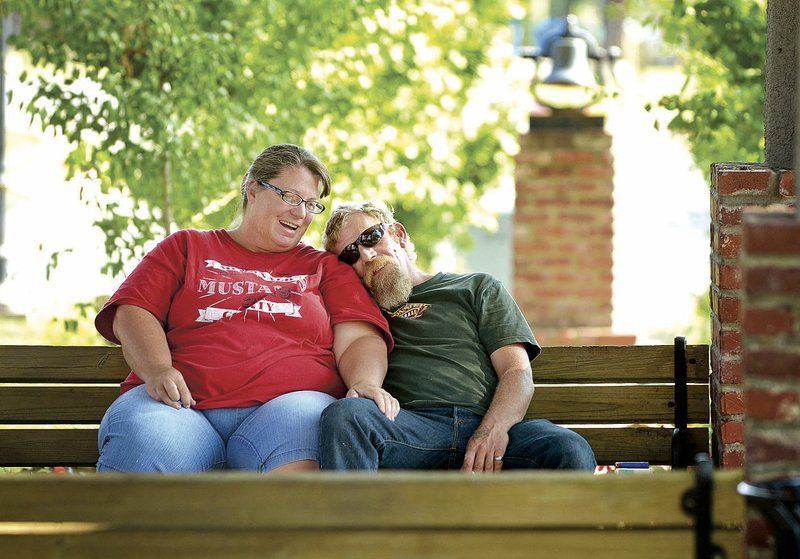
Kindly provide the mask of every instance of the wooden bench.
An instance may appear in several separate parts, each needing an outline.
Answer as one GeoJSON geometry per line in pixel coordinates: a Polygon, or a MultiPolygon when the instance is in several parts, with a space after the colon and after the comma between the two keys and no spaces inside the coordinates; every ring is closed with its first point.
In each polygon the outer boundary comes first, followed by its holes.
{"type": "MultiPolygon", "coordinates": [[[[685,494],[696,487],[694,472],[683,470],[644,475],[595,475],[571,472],[507,472],[501,475],[467,475],[454,472],[333,473],[268,475],[229,472],[198,475],[0,475],[0,557],[79,559],[101,557],[120,559],[161,558],[303,558],[461,559],[480,558],[639,559],[712,558],[711,554],[698,554],[697,521],[680,506],[685,494]]],[[[735,488],[742,475],[739,470],[715,471],[709,541],[723,549],[729,559],[741,558],[744,505],[735,488]]]]}
{"type": "MultiPolygon", "coordinates": [[[[575,472],[505,472],[501,475],[466,475],[456,472],[358,472],[278,475],[226,472],[197,475],[145,475],[123,474],[53,475],[10,473],[0,475],[0,557],[77,559],[91,557],[137,558],[256,557],[307,558],[528,558],[599,559],[711,557],[712,543],[732,558],[741,557],[744,501],[736,490],[742,471],[717,471],[700,481],[698,470],[657,471],[650,475],[593,475],[575,472]]],[[[674,455],[708,449],[708,347],[676,346],[546,348],[533,370],[538,386],[529,414],[576,426],[591,441],[602,464],[630,458],[668,464],[674,455]],[[680,435],[685,418],[689,429],[680,435]],[[681,379],[688,370],[685,391],[681,379]]],[[[0,464],[8,466],[37,465],[92,466],[97,458],[97,424],[128,370],[117,347],[0,346],[0,464]]]]}
{"type": "MultiPolygon", "coordinates": [[[[585,436],[595,450],[599,464],[612,464],[617,461],[639,461],[685,467],[697,452],[709,452],[710,436],[708,345],[686,345],[682,338],[676,338],[675,345],[546,347],[534,363],[535,394],[527,417],[543,417],[571,427],[585,436]]],[[[97,427],[105,411],[118,394],[118,385],[130,371],[119,347],[0,346],[0,466],[93,466],[97,459],[97,427]]]]}

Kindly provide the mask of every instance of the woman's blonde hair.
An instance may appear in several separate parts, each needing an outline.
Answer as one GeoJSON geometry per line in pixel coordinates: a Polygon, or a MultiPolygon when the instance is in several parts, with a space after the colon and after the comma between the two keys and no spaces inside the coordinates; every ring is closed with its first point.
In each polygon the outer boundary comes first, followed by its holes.
{"type": "Polygon", "coordinates": [[[308,150],[292,144],[277,144],[266,148],[256,157],[245,174],[241,183],[241,200],[240,213],[244,214],[247,208],[247,184],[252,180],[270,181],[279,175],[284,169],[301,166],[307,169],[318,178],[322,185],[320,197],[325,197],[330,193],[331,185],[331,179],[328,171],[324,164],[308,150]]]}

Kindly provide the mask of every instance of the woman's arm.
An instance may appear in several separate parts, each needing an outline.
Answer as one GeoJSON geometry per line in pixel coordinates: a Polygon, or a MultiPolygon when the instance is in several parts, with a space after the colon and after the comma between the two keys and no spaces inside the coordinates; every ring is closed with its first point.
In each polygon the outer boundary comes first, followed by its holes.
{"type": "Polygon", "coordinates": [[[154,399],[178,409],[196,405],[181,373],[172,366],[172,359],[163,327],[157,318],[147,310],[133,305],[121,305],[117,308],[113,321],[113,333],[120,341],[125,360],[139,378],[145,382],[147,392],[154,399]]]}
{"type": "Polygon", "coordinates": [[[361,321],[352,321],[337,324],[333,326],[334,339],[333,350],[340,375],[348,388],[347,397],[365,397],[373,400],[383,414],[393,421],[400,409],[398,401],[381,387],[387,371],[387,345],[377,328],[369,323],[361,321]]]}

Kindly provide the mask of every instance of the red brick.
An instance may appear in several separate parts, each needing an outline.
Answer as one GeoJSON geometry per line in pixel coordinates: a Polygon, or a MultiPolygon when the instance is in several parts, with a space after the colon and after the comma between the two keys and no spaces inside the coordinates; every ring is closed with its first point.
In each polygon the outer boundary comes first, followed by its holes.
{"type": "Polygon", "coordinates": [[[721,458],[720,463],[723,468],[740,468],[744,467],[745,463],[745,457],[743,451],[726,451],[721,452],[721,458]]]}
{"type": "Polygon", "coordinates": [[[772,391],[761,389],[747,389],[746,394],[746,412],[749,419],[785,422],[792,422],[800,418],[800,401],[796,392],[778,391],[772,391]]]}
{"type": "Polygon", "coordinates": [[[741,224],[742,214],[743,208],[740,206],[723,206],[719,209],[718,218],[719,224],[725,226],[737,226],[741,224]]]}
{"type": "Polygon", "coordinates": [[[782,196],[791,197],[796,196],[796,191],[795,172],[787,170],[781,173],[779,185],[779,192],[782,196]]]}
{"type": "Polygon", "coordinates": [[[743,414],[745,410],[744,399],[742,392],[727,392],[720,395],[720,412],[724,415],[736,415],[743,414]]]}
{"type": "Polygon", "coordinates": [[[517,171],[521,168],[540,167],[545,167],[551,165],[553,160],[553,154],[546,150],[526,149],[527,139],[531,135],[520,135],[520,151],[515,157],[517,171]],[[521,163],[529,163],[533,165],[521,165],[521,163]]]}
{"type": "Polygon", "coordinates": [[[744,194],[764,194],[768,192],[769,182],[771,172],[767,169],[758,169],[756,170],[727,170],[719,172],[717,179],[717,188],[721,196],[744,194]]]}
{"type": "Polygon", "coordinates": [[[557,163],[569,163],[578,164],[593,163],[598,161],[602,161],[601,153],[596,151],[580,151],[576,150],[574,151],[564,150],[553,153],[553,160],[557,163]]]}
{"type": "Polygon", "coordinates": [[[741,301],[737,297],[720,297],[718,301],[718,316],[721,323],[726,324],[740,322],[741,301]]]}
{"type": "Polygon", "coordinates": [[[742,337],[740,331],[721,331],[719,334],[719,348],[722,355],[740,354],[742,349],[742,337]]]}
{"type": "Polygon", "coordinates": [[[743,365],[741,359],[734,359],[730,360],[722,361],[719,364],[719,379],[722,384],[731,384],[740,385],[743,380],[743,365]]]}
{"type": "Polygon", "coordinates": [[[792,352],[790,350],[764,349],[762,350],[745,352],[744,366],[748,375],[778,379],[783,378],[796,378],[800,372],[800,353],[792,352]]]}
{"type": "Polygon", "coordinates": [[[744,273],[744,283],[746,287],[746,291],[748,295],[795,295],[800,293],[800,267],[796,268],[789,268],[773,266],[749,267],[744,273]]]}
{"type": "Polygon", "coordinates": [[[577,176],[577,169],[573,167],[561,165],[558,166],[553,165],[536,169],[536,176],[540,178],[556,178],[555,184],[561,181],[557,180],[562,177],[568,177],[577,176]]]}
{"type": "Polygon", "coordinates": [[[776,335],[783,334],[788,335],[793,333],[795,324],[794,316],[792,310],[786,307],[781,307],[777,308],[749,308],[745,309],[742,327],[745,334],[754,335],[776,335]]]}
{"type": "Polygon", "coordinates": [[[722,423],[720,427],[721,437],[722,442],[726,444],[744,443],[744,423],[741,421],[731,421],[722,423]]]}
{"type": "Polygon", "coordinates": [[[738,289],[741,287],[742,279],[741,271],[738,266],[730,265],[719,265],[718,269],[719,279],[719,287],[722,289],[738,289]]]}
{"type": "Polygon", "coordinates": [[[738,258],[741,248],[741,235],[737,234],[729,234],[727,233],[718,235],[718,244],[717,251],[720,256],[724,258],[738,258]]]}
{"type": "Polygon", "coordinates": [[[747,255],[800,255],[800,220],[795,219],[794,210],[787,214],[759,214],[754,216],[746,215],[743,230],[743,249],[747,251],[747,255]]]}
{"type": "Polygon", "coordinates": [[[800,449],[795,445],[787,444],[771,439],[764,438],[751,433],[752,434],[748,434],[747,445],[747,459],[750,464],[763,464],[781,462],[798,462],[800,459],[800,449]]]}

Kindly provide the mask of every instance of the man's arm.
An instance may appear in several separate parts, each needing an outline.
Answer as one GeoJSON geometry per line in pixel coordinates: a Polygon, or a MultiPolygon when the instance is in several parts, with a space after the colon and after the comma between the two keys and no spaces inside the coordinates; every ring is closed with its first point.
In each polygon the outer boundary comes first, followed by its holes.
{"type": "Polygon", "coordinates": [[[333,326],[334,339],[333,350],[340,375],[348,388],[347,397],[362,397],[372,399],[387,418],[394,420],[400,409],[398,401],[381,387],[387,371],[388,362],[387,357],[388,352],[386,343],[376,327],[369,323],[360,321],[339,323],[333,326]]]}
{"type": "Polygon", "coordinates": [[[524,418],[533,395],[534,389],[529,358],[522,343],[517,343],[505,346],[493,352],[490,357],[499,380],[490,405],[482,421],[468,442],[462,471],[500,471],[502,467],[502,460],[495,460],[495,457],[503,457],[508,444],[508,431],[524,418]]]}
{"type": "Polygon", "coordinates": [[[121,305],[117,308],[113,321],[113,332],[120,342],[125,360],[139,378],[145,382],[147,392],[154,399],[178,409],[182,406],[187,408],[196,404],[186,384],[182,374],[172,366],[172,358],[164,331],[158,319],[151,313],[143,308],[132,305],[121,305]]]}

